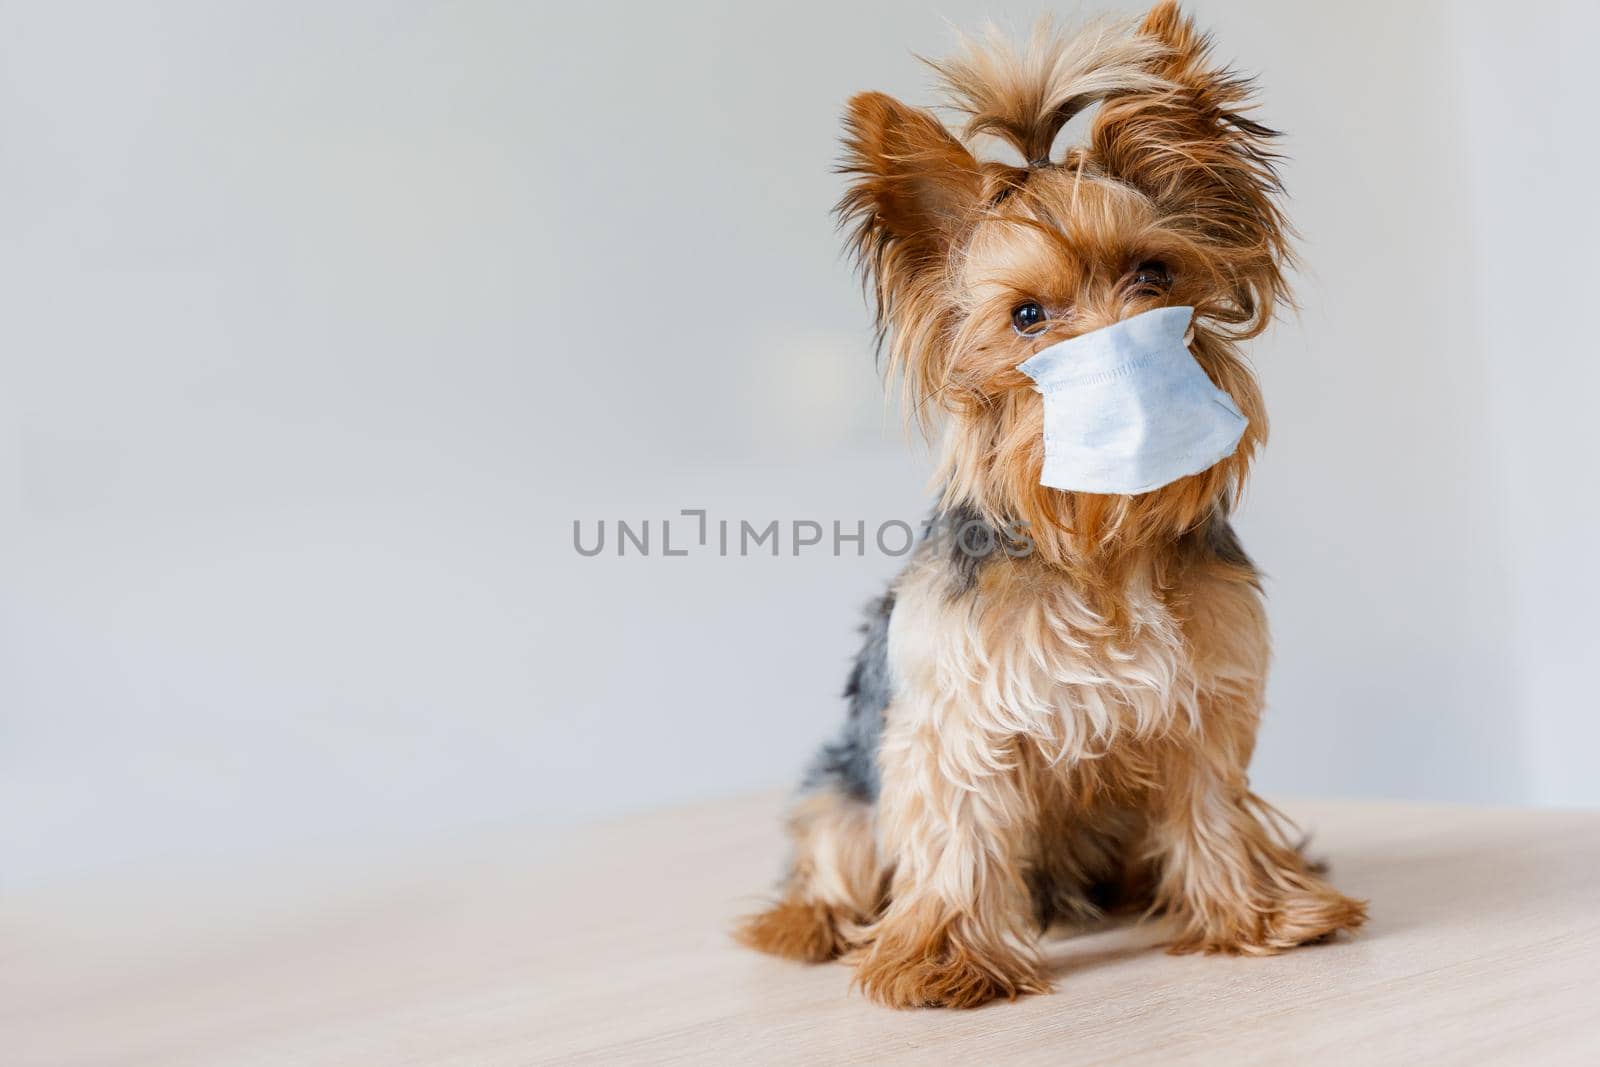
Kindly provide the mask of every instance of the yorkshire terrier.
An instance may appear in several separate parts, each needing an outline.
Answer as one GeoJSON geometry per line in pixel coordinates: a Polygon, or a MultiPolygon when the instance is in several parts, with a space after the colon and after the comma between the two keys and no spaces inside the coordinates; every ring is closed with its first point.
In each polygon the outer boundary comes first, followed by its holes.
{"type": "MultiPolygon", "coordinates": [[[[932,113],[871,92],[848,102],[840,217],[875,299],[879,333],[914,416],[940,427],[941,516],[987,526],[994,546],[1025,530],[1029,551],[974,554],[946,539],[925,539],[872,612],[850,677],[845,731],[815,759],[788,820],[794,853],[777,902],[739,927],[744,943],[806,962],[847,956],[866,995],[891,1007],[968,1006],[1050,989],[1036,941],[1045,925],[1129,907],[1169,917],[1172,951],[1263,955],[1327,938],[1364,922],[1366,904],[1337,893],[1285,835],[1283,820],[1249,790],[1247,774],[1262,709],[1270,646],[1258,575],[1227,517],[1267,431],[1261,395],[1237,344],[1261,333],[1288,296],[1289,237],[1271,130],[1249,117],[1253,83],[1212,61],[1210,41],[1169,1],[1136,22],[1098,24],[1066,37],[1044,27],[1019,51],[991,32],[934,67],[965,125],[957,138],[932,113]],[[1073,418],[1097,418],[1099,401],[1034,367],[1059,342],[1078,343],[1163,317],[1195,387],[1217,395],[1208,416],[1228,440],[1156,487],[1050,471],[1070,450],[1073,418]],[[1026,165],[977,159],[972,140],[984,134],[1010,142],[1026,165]],[[1083,142],[1050,156],[1065,123],[1092,106],[1083,142]]],[[[1190,410],[1159,399],[1135,422],[1134,437],[1190,432],[1190,410]]],[[[1094,380],[1116,385],[1137,359],[1094,380]]]]}

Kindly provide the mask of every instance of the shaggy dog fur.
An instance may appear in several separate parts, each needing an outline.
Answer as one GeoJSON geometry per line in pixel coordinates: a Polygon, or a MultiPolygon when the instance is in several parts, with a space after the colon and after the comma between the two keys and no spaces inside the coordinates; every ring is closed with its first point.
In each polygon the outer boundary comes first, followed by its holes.
{"type": "Polygon", "coordinates": [[[875,299],[890,365],[918,419],[941,430],[942,514],[995,531],[1027,529],[1032,552],[968,558],[945,542],[926,540],[874,610],[850,683],[846,732],[819,755],[788,821],[794,856],[777,904],[743,923],[740,938],[760,950],[812,962],[848,955],[865,994],[889,1006],[966,1006],[1049,989],[1035,946],[1040,924],[1127,904],[1170,916],[1173,952],[1272,953],[1361,925],[1365,905],[1335,892],[1285,837],[1279,819],[1248,788],[1247,774],[1263,700],[1269,637],[1256,573],[1226,518],[1267,427],[1259,390],[1235,345],[1260,333],[1286,298],[1287,231],[1268,129],[1247,117],[1251,83],[1211,62],[1209,42],[1168,2],[1133,24],[1101,24],[1064,37],[1043,26],[1020,52],[992,33],[935,67],[965,123],[959,139],[929,112],[868,92],[847,105],[842,217],[875,299]],[[1044,346],[1167,304],[1195,307],[1194,357],[1250,420],[1238,450],[1212,468],[1145,495],[1066,493],[1041,486],[1042,400],[1016,366],[1044,346]],[[1050,158],[1058,134],[1073,115],[1098,103],[1084,142],[1050,158]],[[978,160],[970,146],[985,133],[1011,143],[1026,166],[978,160]],[[1045,311],[1043,331],[1013,329],[1014,309],[1035,302],[1045,311]]]}

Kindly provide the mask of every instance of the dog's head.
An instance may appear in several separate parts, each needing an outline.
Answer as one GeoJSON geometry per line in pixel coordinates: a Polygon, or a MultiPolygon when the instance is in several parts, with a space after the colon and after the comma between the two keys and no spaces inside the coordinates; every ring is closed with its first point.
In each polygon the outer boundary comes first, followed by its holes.
{"type": "Polygon", "coordinates": [[[1172,3],[1161,3],[1140,23],[1104,24],[1061,37],[1043,25],[1020,53],[993,33],[934,66],[966,124],[958,139],[931,113],[876,93],[861,93],[848,104],[845,171],[852,183],[838,208],[877,303],[878,322],[912,414],[925,425],[943,423],[942,470],[949,505],[971,506],[997,523],[1027,521],[1036,546],[1050,559],[1082,562],[1168,539],[1203,522],[1237,490],[1266,429],[1259,391],[1233,342],[1261,333],[1285,292],[1288,228],[1278,206],[1270,130],[1246,117],[1251,83],[1209,61],[1210,45],[1172,3]],[[1041,399],[1017,366],[1042,347],[1166,304],[1195,307],[1194,356],[1250,421],[1236,452],[1209,470],[1138,497],[1065,493],[1038,484],[1043,458],[1041,399]],[[985,133],[1010,143],[1026,164],[979,161],[971,145],[985,133]],[[1096,104],[1084,141],[1051,156],[1056,138],[1070,118],[1096,104]]]}

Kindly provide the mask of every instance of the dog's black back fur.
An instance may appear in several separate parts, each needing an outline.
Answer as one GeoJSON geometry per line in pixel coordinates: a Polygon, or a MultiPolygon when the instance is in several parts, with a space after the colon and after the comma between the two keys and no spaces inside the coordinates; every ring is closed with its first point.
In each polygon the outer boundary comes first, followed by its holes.
{"type": "Polygon", "coordinates": [[[891,696],[887,662],[888,627],[894,604],[894,594],[891,590],[869,605],[867,622],[862,629],[864,640],[850,671],[844,693],[848,701],[848,713],[841,735],[837,740],[824,745],[813,761],[804,778],[802,792],[830,788],[857,799],[873,803],[878,796],[879,782],[876,754],[883,727],[884,714],[891,696]]]}

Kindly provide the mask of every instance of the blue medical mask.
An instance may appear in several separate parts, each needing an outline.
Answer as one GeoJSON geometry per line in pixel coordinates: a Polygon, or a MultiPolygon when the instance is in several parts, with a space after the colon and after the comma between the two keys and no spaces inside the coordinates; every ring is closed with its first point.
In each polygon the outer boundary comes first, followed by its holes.
{"type": "Polygon", "coordinates": [[[1062,490],[1109,494],[1141,494],[1207,469],[1233,453],[1248,423],[1230,396],[1214,386],[1188,349],[1192,307],[1169,307],[1149,311],[1109,326],[1044,348],[1018,367],[1043,395],[1045,459],[1040,484],[1062,490]]]}

